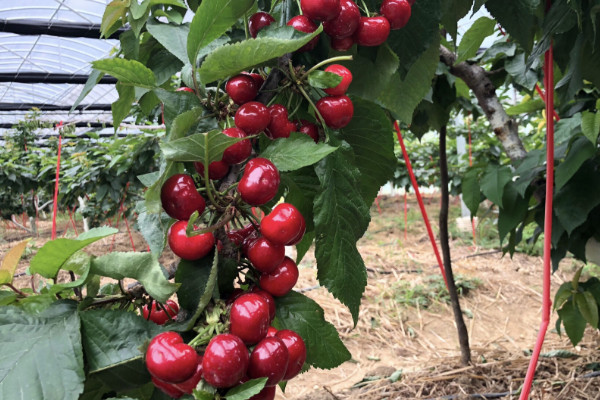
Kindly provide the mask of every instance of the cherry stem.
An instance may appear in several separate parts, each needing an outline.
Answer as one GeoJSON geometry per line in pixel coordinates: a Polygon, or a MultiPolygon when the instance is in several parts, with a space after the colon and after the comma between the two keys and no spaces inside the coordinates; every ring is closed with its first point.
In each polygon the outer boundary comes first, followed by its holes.
{"type": "Polygon", "coordinates": [[[335,62],[340,61],[349,61],[353,59],[353,56],[349,55],[344,55],[346,56],[338,56],[327,59],[320,62],[312,67],[302,75],[299,77],[297,81],[301,81],[310,73],[324,65],[335,62]]]}
{"type": "Polygon", "coordinates": [[[315,110],[315,114],[319,120],[323,127],[327,126],[324,120],[324,119],[320,113],[316,106],[313,102],[310,97],[306,92],[300,85],[298,88],[302,94],[307,100],[313,109],[315,110]]]}
{"type": "Polygon", "coordinates": [[[361,0],[361,3],[363,7],[363,10],[367,17],[370,17],[371,15],[371,13],[370,13],[368,8],[365,2],[363,1],[365,0],[361,0]]]}
{"type": "Polygon", "coordinates": [[[235,207],[234,209],[231,205],[227,207],[224,213],[224,217],[215,224],[203,229],[192,232],[190,237],[216,231],[218,229],[224,226],[233,219],[236,214],[235,207]]]}
{"type": "Polygon", "coordinates": [[[15,287],[10,283],[3,284],[7,286],[16,293],[24,297],[28,297],[28,295],[19,289],[15,287]]]}

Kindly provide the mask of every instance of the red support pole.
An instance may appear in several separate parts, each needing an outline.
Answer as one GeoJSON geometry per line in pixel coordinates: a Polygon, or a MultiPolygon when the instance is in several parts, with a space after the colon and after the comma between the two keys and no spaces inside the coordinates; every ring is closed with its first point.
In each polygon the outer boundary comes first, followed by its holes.
{"type": "Polygon", "coordinates": [[[75,207],[74,206],[72,211],[67,208],[68,209],[70,222],[71,222],[75,232],[75,235],[78,236],[78,233],[76,225],[74,218],[75,207]]]}
{"type": "Polygon", "coordinates": [[[436,241],[427,214],[419,189],[414,172],[403,141],[401,132],[397,121],[395,121],[394,125],[397,135],[398,140],[402,149],[403,155],[416,196],[431,243],[442,275],[448,288],[444,267],[436,241]]]}
{"type": "Polygon", "coordinates": [[[375,199],[375,203],[378,210],[378,212],[381,216],[382,212],[382,209],[380,208],[379,201],[379,197],[378,195],[375,199]]]}
{"type": "Polygon", "coordinates": [[[136,252],[136,248],[135,247],[134,242],[130,228],[128,223],[128,219],[124,216],[124,219],[128,233],[130,240],[131,245],[134,252],[136,252]]]}

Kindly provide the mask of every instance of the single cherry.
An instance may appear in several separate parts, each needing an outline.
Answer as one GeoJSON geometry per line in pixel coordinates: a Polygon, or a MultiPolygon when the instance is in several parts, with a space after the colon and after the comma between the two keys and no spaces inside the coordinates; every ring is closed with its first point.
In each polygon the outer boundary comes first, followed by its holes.
{"type": "Polygon", "coordinates": [[[157,335],[149,343],[145,358],[146,366],[151,375],[160,380],[169,383],[178,383],[186,380],[193,376],[196,371],[197,365],[197,353],[192,347],[184,343],[182,337],[176,332],[169,331],[157,335]]]}
{"type": "Polygon", "coordinates": [[[178,257],[187,260],[198,260],[208,255],[215,245],[215,238],[212,232],[208,232],[203,234],[188,237],[186,233],[188,221],[176,221],[170,228],[168,232],[168,242],[171,249],[178,257]]]}
{"type": "Polygon", "coordinates": [[[340,96],[345,94],[348,88],[352,81],[352,75],[351,71],[342,65],[337,64],[333,64],[328,66],[325,70],[327,72],[333,73],[343,78],[342,80],[336,87],[324,89],[324,92],[332,96],[340,96]]]}
{"type": "Polygon", "coordinates": [[[290,125],[288,117],[288,111],[283,105],[279,104],[274,104],[268,107],[271,119],[270,123],[265,132],[271,139],[284,138],[288,138],[293,130],[295,128],[290,125]]]}
{"type": "MultiPolygon", "coordinates": [[[[229,165],[223,161],[215,161],[210,163],[208,172],[209,174],[209,179],[216,180],[222,179],[226,176],[229,171],[229,165]]],[[[195,169],[202,178],[204,178],[204,166],[202,162],[194,162],[193,164],[195,169]]]]}
{"type": "MultiPolygon", "coordinates": [[[[287,23],[288,26],[291,26],[298,31],[306,33],[311,33],[315,31],[318,27],[317,25],[304,15],[299,15],[290,19],[287,23]]],[[[318,43],[319,39],[318,35],[312,39],[306,44],[296,51],[301,52],[305,52],[313,50],[318,43]]]]}
{"type": "Polygon", "coordinates": [[[244,74],[239,74],[229,79],[225,86],[225,90],[229,96],[235,103],[240,105],[253,100],[257,95],[259,88],[255,79],[251,76],[244,74]]]}
{"type": "MultiPolygon", "coordinates": [[[[175,384],[173,386],[184,393],[188,394],[192,394],[197,385],[202,378],[203,369],[202,368],[202,363],[203,357],[200,355],[198,355],[197,359],[197,363],[196,371],[192,377],[183,382],[175,384]]],[[[289,345],[288,348],[289,351],[289,345]]]]}
{"type": "Polygon", "coordinates": [[[269,273],[275,270],[277,267],[283,260],[285,256],[285,246],[282,244],[274,243],[263,237],[259,237],[250,244],[249,245],[246,251],[247,257],[255,268],[262,273],[269,273]]]}
{"type": "Polygon", "coordinates": [[[269,305],[262,295],[255,293],[246,293],[237,298],[232,304],[230,314],[230,333],[238,337],[247,345],[256,344],[266,336],[271,319],[270,314],[269,305]]]}
{"type": "Polygon", "coordinates": [[[380,8],[380,12],[389,22],[392,30],[399,29],[403,28],[408,22],[410,18],[411,14],[411,4],[406,0],[384,0],[380,8]]]}
{"type": "Polygon", "coordinates": [[[253,286],[251,290],[251,293],[253,293],[257,294],[261,296],[266,300],[269,307],[269,314],[271,322],[275,317],[276,313],[276,306],[275,301],[272,295],[265,291],[261,289],[257,286],[253,286]]]}
{"type": "Polygon", "coordinates": [[[293,288],[297,281],[299,276],[299,272],[296,263],[290,258],[286,256],[284,260],[274,271],[269,274],[262,274],[259,280],[260,287],[275,297],[280,297],[285,295],[293,288]]]}
{"type": "Polygon", "coordinates": [[[287,348],[283,341],[276,336],[271,337],[266,337],[259,342],[253,350],[250,356],[248,371],[248,377],[253,378],[268,377],[266,386],[273,386],[283,379],[289,362],[289,356],[287,348]]]}
{"type": "Polygon", "coordinates": [[[296,131],[303,133],[307,135],[313,139],[317,144],[319,140],[319,129],[317,125],[307,120],[303,119],[296,122],[296,131]]]}
{"type": "Polygon", "coordinates": [[[311,20],[326,21],[336,18],[339,14],[341,10],[340,4],[340,0],[301,0],[300,4],[303,14],[311,20]]]}
{"type": "Polygon", "coordinates": [[[390,22],[384,17],[379,16],[375,17],[360,17],[359,26],[353,36],[356,43],[362,46],[378,46],[384,43],[388,38],[390,31],[390,22]]]}
{"type": "Polygon", "coordinates": [[[316,104],[317,109],[323,118],[327,126],[333,129],[339,129],[344,127],[350,123],[353,115],[353,104],[349,97],[344,95],[342,96],[327,96],[320,99],[316,104]]]}
{"type": "MultiPolygon", "coordinates": [[[[222,159],[224,162],[230,165],[238,164],[243,162],[251,155],[252,149],[252,145],[249,139],[245,139],[230,146],[224,151],[222,159]]],[[[223,134],[235,138],[243,138],[247,136],[245,131],[237,127],[231,127],[223,130],[223,134]]]]}
{"type": "Polygon", "coordinates": [[[195,210],[200,214],[202,214],[206,205],[204,198],[197,192],[193,178],[185,174],[175,174],[165,181],[161,188],[161,200],[163,208],[170,217],[180,220],[187,220],[195,210]]]}
{"type": "Polygon", "coordinates": [[[348,37],[346,38],[339,39],[333,38],[331,38],[330,42],[331,48],[337,51],[347,51],[351,49],[355,42],[353,37],[348,37]]]}
{"type": "Polygon", "coordinates": [[[237,127],[243,130],[249,135],[255,135],[267,128],[270,122],[270,116],[268,108],[260,102],[252,101],[241,105],[236,112],[234,119],[236,127],[237,127]]]}
{"type": "Polygon", "coordinates": [[[144,319],[152,321],[158,325],[162,325],[166,323],[169,319],[173,319],[178,314],[179,310],[178,304],[174,301],[169,299],[164,305],[164,309],[161,307],[159,307],[156,301],[152,301],[150,309],[147,304],[143,306],[142,314],[144,319]]]}
{"type": "Polygon", "coordinates": [[[272,162],[264,158],[257,157],[249,161],[246,165],[241,179],[239,182],[237,189],[241,196],[242,200],[248,204],[255,206],[263,205],[274,198],[278,191],[280,180],[279,172],[272,162]]]}
{"type": "Polygon", "coordinates": [[[235,386],[246,374],[249,361],[248,349],[240,338],[231,334],[219,334],[211,339],[205,351],[202,363],[203,375],[204,380],[211,385],[217,388],[225,388],[235,386]]]}
{"type": "Polygon", "coordinates": [[[289,355],[289,360],[287,369],[283,379],[288,380],[296,376],[301,370],[306,359],[306,346],[302,338],[295,332],[291,330],[281,330],[275,333],[275,336],[281,339],[287,347],[289,355]]]}
{"type": "Polygon", "coordinates": [[[358,27],[359,21],[361,16],[359,8],[353,0],[340,0],[341,9],[339,15],[335,18],[329,21],[323,22],[323,31],[332,38],[341,39],[352,36],[358,27]]]}
{"type": "Polygon", "coordinates": [[[272,23],[276,20],[269,14],[265,12],[257,12],[250,17],[248,21],[248,28],[250,33],[253,38],[256,38],[259,31],[272,23]]]}
{"type": "Polygon", "coordinates": [[[261,220],[260,229],[263,236],[271,242],[276,244],[285,245],[295,240],[299,235],[302,236],[304,232],[302,230],[306,228],[304,218],[297,208],[291,204],[287,203],[280,203],[266,216],[261,220]]]}

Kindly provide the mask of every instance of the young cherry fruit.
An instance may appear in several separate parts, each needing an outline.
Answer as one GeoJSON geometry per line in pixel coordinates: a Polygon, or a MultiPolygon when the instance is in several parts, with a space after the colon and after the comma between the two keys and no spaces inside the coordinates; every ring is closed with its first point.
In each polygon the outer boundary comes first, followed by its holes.
{"type": "Polygon", "coordinates": [[[342,81],[336,86],[332,88],[328,88],[324,89],[324,92],[331,96],[338,96],[345,95],[352,80],[352,75],[351,71],[342,65],[337,64],[333,64],[328,66],[325,70],[325,72],[330,72],[342,77],[342,81]]]}
{"type": "Polygon", "coordinates": [[[202,214],[206,205],[204,198],[198,193],[193,178],[185,174],[175,174],[165,181],[161,188],[161,202],[164,210],[172,218],[180,220],[188,220],[195,210],[200,214],[202,214]]]}
{"type": "Polygon", "coordinates": [[[215,245],[215,238],[212,232],[209,232],[194,236],[188,237],[186,231],[188,223],[187,221],[176,221],[170,228],[168,232],[168,243],[172,251],[179,257],[186,260],[198,260],[208,255],[215,245]]]}
{"type": "Polygon", "coordinates": [[[152,301],[150,309],[147,304],[144,305],[142,311],[143,318],[151,321],[158,325],[162,325],[166,323],[170,319],[174,319],[177,315],[179,311],[179,305],[174,301],[169,299],[164,305],[164,309],[158,306],[157,301],[152,301]]]}

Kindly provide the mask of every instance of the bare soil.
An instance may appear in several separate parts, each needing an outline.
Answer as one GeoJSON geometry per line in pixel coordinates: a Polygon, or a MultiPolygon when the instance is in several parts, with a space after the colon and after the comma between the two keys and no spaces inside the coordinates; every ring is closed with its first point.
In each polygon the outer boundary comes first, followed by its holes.
{"type": "MultiPolygon", "coordinates": [[[[408,225],[405,240],[403,222],[403,201],[401,197],[381,197],[378,207],[372,207],[372,220],[367,233],[359,242],[359,249],[368,268],[368,285],[364,294],[358,324],[354,327],[350,312],[323,288],[318,287],[314,257],[310,251],[300,265],[300,278],[296,288],[315,300],[324,308],[327,320],[334,324],[352,355],[351,360],[332,370],[312,370],[290,381],[284,394],[278,390],[277,399],[313,400],[358,399],[419,399],[518,398],[518,389],[522,385],[541,321],[542,289],[542,259],[521,254],[510,257],[492,249],[463,244],[462,240],[452,240],[451,249],[455,273],[480,280],[481,284],[461,299],[472,352],[472,365],[460,366],[458,342],[450,305],[436,300],[427,308],[408,306],[399,303],[396,298],[400,288],[424,283],[428,277],[440,272],[422,221],[418,220],[408,225]],[[395,373],[399,379],[394,382],[388,378],[395,373]]],[[[553,312],[542,352],[548,356],[541,358],[531,395],[532,399],[600,399],[600,374],[588,369],[599,359],[600,337],[597,331],[588,330],[583,341],[574,348],[565,336],[559,336],[554,328],[557,314],[553,312]],[[555,357],[554,350],[566,350],[568,358],[555,357]]],[[[94,254],[102,254],[111,250],[132,251],[132,246],[124,226],[114,241],[105,238],[89,248],[94,254]]],[[[565,281],[570,280],[579,263],[567,258],[552,278],[552,294],[565,281]]],[[[0,257],[27,234],[1,225],[0,257]]],[[[436,231],[439,199],[434,197],[427,208],[436,231]]],[[[40,223],[41,236],[32,240],[38,248],[48,237],[48,222],[40,223]]],[[[14,281],[17,287],[30,286],[30,276],[20,276],[14,281]]],[[[146,249],[146,243],[134,232],[134,245],[138,251],[146,249]]],[[[409,197],[408,208],[417,211],[415,199],[409,197]]],[[[175,259],[168,253],[162,261],[167,264],[175,259]]],[[[17,272],[25,271],[27,263],[25,259],[17,272]]],[[[73,236],[72,227],[65,234],[73,236]]]]}

